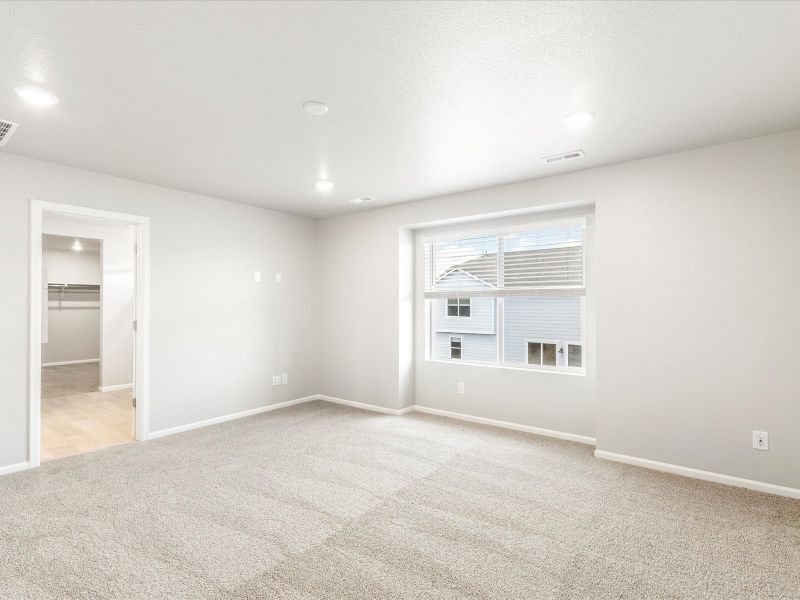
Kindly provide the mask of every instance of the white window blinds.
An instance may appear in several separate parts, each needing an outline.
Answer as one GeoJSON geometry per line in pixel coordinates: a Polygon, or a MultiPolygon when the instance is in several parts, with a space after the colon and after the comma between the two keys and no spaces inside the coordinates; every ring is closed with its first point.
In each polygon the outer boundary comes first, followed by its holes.
{"type": "Polygon", "coordinates": [[[500,231],[460,238],[430,239],[425,244],[425,298],[453,297],[455,291],[459,297],[506,296],[583,295],[585,291],[584,247],[585,221],[573,221],[566,224],[551,224],[510,231],[500,231]]]}

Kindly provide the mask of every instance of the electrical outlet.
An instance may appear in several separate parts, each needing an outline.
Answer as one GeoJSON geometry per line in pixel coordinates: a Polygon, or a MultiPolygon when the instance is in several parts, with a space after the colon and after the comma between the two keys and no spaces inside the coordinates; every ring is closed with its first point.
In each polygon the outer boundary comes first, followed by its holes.
{"type": "Polygon", "coordinates": [[[280,385],[281,383],[281,376],[279,375],[274,375],[272,378],[272,384],[275,385],[280,385]]]}
{"type": "Polygon", "coordinates": [[[763,431],[759,431],[753,430],[753,448],[760,450],[768,450],[768,432],[763,431]]]}
{"type": "Polygon", "coordinates": [[[458,394],[464,394],[465,387],[463,382],[458,382],[457,386],[457,390],[458,394]]]}
{"type": "Polygon", "coordinates": [[[257,283],[261,281],[261,275],[260,271],[254,271],[253,274],[253,280],[256,284],[257,283]]]}
{"type": "Polygon", "coordinates": [[[288,384],[288,374],[284,373],[281,377],[281,384],[286,385],[284,384],[288,384]]]}
{"type": "Polygon", "coordinates": [[[275,275],[275,283],[278,284],[282,283],[282,275],[280,272],[276,272],[275,275]]]}

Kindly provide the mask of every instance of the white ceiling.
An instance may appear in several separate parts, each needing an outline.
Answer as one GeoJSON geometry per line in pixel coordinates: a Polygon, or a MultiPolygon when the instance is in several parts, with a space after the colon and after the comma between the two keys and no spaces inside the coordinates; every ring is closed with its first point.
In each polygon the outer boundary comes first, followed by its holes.
{"type": "Polygon", "coordinates": [[[619,3],[303,2],[190,3],[120,2],[87,3],[5,2],[0,3],[0,117],[22,124],[4,151],[205,194],[318,217],[359,209],[346,200],[367,195],[376,197],[371,207],[530,178],[800,127],[800,3],[719,3],[623,2],[619,3]],[[40,84],[60,97],[61,103],[48,109],[28,107],[11,90],[24,84],[40,84]],[[587,130],[569,130],[560,119],[573,109],[586,107],[598,114],[587,130]],[[540,163],[541,156],[583,148],[587,158],[554,167],[540,163]],[[305,100],[324,100],[331,108],[325,117],[308,116],[300,107],[305,100]],[[315,191],[314,182],[326,173],[336,186],[327,196],[315,191]]]}
{"type": "Polygon", "coordinates": [[[48,250],[54,250],[73,251],[72,247],[76,240],[80,241],[82,248],[82,252],[89,253],[99,253],[101,246],[101,240],[79,237],[70,237],[47,234],[42,234],[42,248],[48,250]]]}

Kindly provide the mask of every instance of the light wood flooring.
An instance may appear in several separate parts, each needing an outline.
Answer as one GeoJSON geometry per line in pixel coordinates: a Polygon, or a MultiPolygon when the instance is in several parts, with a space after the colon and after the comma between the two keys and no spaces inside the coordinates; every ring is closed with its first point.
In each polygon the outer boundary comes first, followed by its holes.
{"type": "Polygon", "coordinates": [[[90,388],[91,370],[90,366],[94,365],[94,377],[97,377],[97,363],[42,368],[43,380],[41,448],[42,461],[78,454],[134,441],[133,422],[132,391],[128,389],[103,392],[95,391],[80,391],[88,388],[97,390],[97,379],[90,388]]]}

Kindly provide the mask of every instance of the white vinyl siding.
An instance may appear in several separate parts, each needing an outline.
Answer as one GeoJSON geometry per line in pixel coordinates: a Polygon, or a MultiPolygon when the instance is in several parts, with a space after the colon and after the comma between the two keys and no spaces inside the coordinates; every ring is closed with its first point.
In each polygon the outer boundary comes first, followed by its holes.
{"type": "Polygon", "coordinates": [[[511,363],[527,363],[526,340],[549,340],[562,343],[579,342],[582,338],[583,297],[509,297],[504,299],[504,361],[511,363]]]}
{"type": "MultiPolygon", "coordinates": [[[[497,363],[497,335],[463,334],[459,336],[461,340],[462,356],[460,360],[467,362],[490,363],[497,363]]],[[[435,348],[433,352],[433,357],[440,360],[450,360],[450,341],[454,334],[446,333],[437,333],[434,342],[435,348]]]]}
{"type": "Polygon", "coordinates": [[[495,299],[491,298],[471,298],[470,317],[447,317],[447,298],[439,298],[433,301],[433,328],[435,332],[447,332],[455,334],[463,333],[496,334],[495,299]]]}

